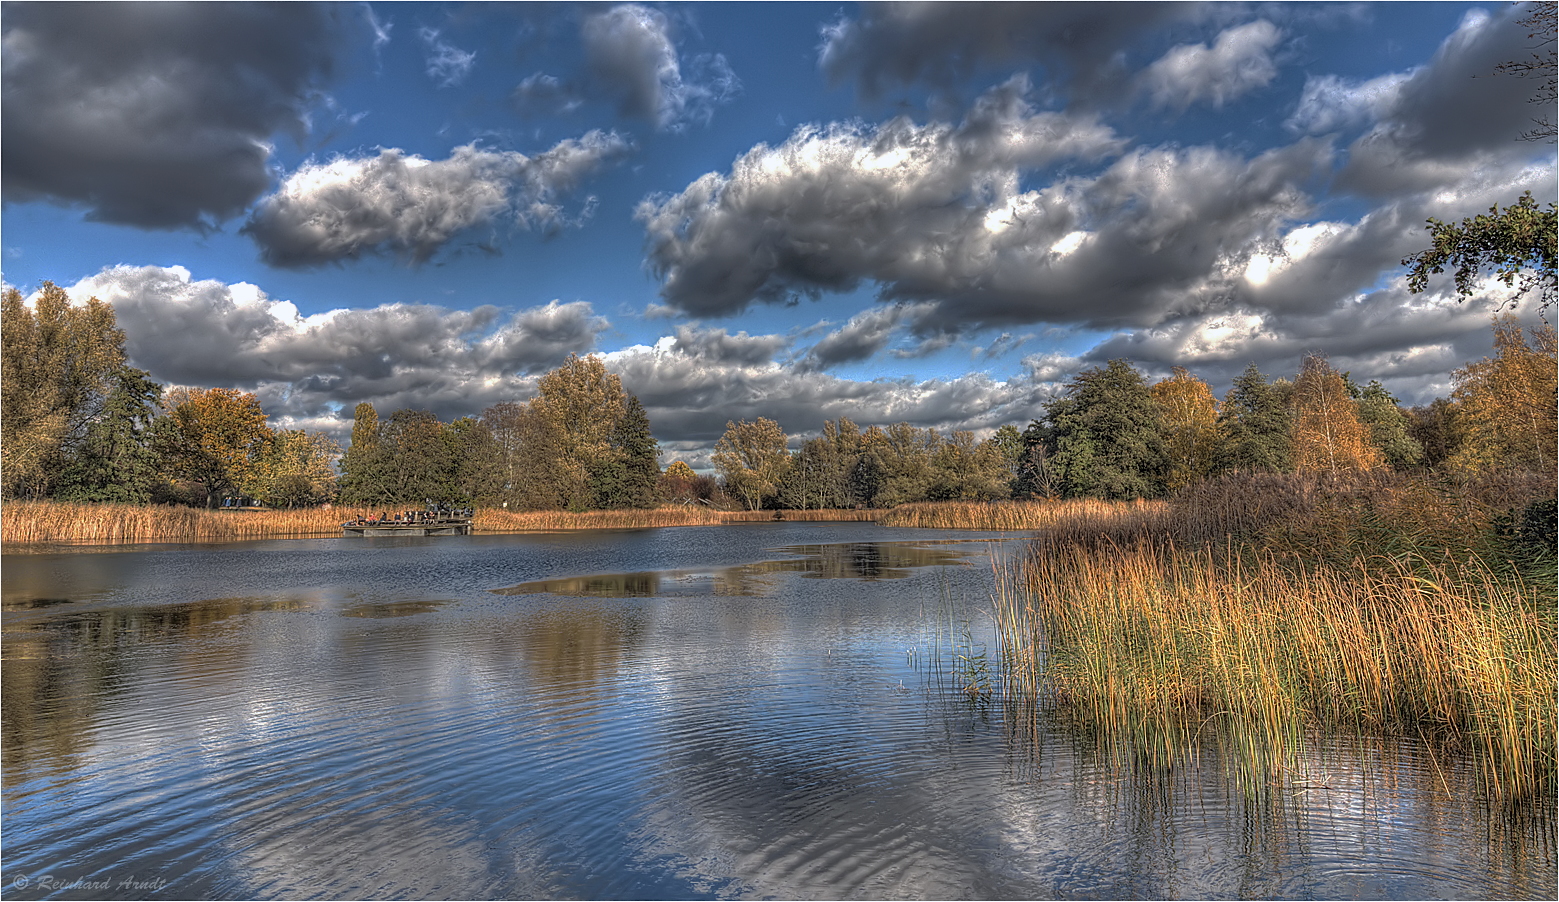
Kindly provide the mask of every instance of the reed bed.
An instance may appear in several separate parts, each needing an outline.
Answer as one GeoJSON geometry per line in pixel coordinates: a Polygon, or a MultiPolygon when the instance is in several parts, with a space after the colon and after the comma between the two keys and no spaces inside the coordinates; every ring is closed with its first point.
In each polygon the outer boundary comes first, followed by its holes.
{"type": "Polygon", "coordinates": [[[878,519],[882,512],[876,510],[858,509],[826,509],[788,510],[724,511],[719,513],[720,523],[733,523],[779,521],[816,522],[872,522],[878,519]]]}
{"type": "Polygon", "coordinates": [[[1049,533],[1069,535],[1093,534],[1105,531],[1122,538],[1160,533],[1167,528],[1168,503],[1160,501],[1111,502],[1092,499],[1076,499],[1063,501],[1016,501],[982,502],[960,501],[914,503],[897,506],[880,514],[877,521],[886,526],[986,530],[1043,530],[1049,533]]]}
{"type": "Polygon", "coordinates": [[[116,544],[150,542],[211,542],[341,535],[341,522],[369,511],[339,508],[332,510],[310,509],[228,512],[177,506],[94,504],[15,500],[0,506],[0,542],[6,545],[59,544],[116,544]]]}
{"type": "Polygon", "coordinates": [[[494,533],[666,527],[719,525],[721,513],[703,507],[687,505],[677,505],[651,509],[608,510],[579,512],[555,511],[512,512],[499,509],[478,509],[472,526],[477,532],[494,533]]]}
{"type": "Polygon", "coordinates": [[[1312,731],[1418,736],[1474,753],[1489,796],[1509,803],[1554,797],[1556,768],[1554,687],[1559,678],[1553,601],[1510,575],[1493,573],[1479,561],[1379,559],[1354,568],[1286,563],[1270,552],[1244,553],[1234,546],[1187,549],[1168,542],[1090,545],[1041,539],[1016,567],[1000,575],[995,611],[1012,680],[1123,749],[1168,756],[1200,735],[1235,739],[1265,752],[1249,757],[1273,768],[1295,760],[1312,731]]]}
{"type": "MultiPolygon", "coordinates": [[[[118,544],[156,542],[211,542],[341,536],[343,522],[362,516],[378,516],[382,510],[349,508],[227,512],[179,506],[80,504],[46,501],[9,501],[0,507],[0,541],[16,552],[31,546],[62,544],[118,544]]],[[[476,511],[472,527],[479,532],[513,532],[704,525],[719,525],[719,513],[703,508],[680,506],[648,510],[597,511],[576,513],[558,511],[520,512],[486,509],[476,511]]]]}

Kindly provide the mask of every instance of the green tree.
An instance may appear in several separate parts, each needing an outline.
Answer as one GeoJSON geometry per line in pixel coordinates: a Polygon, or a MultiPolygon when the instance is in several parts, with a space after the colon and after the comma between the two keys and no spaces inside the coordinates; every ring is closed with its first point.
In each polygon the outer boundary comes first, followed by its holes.
{"type": "Polygon", "coordinates": [[[0,488],[6,496],[44,497],[52,490],[66,455],[78,448],[116,385],[116,375],[125,362],[123,332],[117,328],[112,307],[94,298],[81,305],[73,305],[64,290],[46,281],[34,305],[29,307],[18,290],[8,288],[0,299],[0,399],[0,488]]]}
{"type": "Polygon", "coordinates": [[[342,503],[352,505],[381,505],[389,502],[383,483],[383,458],[379,441],[379,417],[372,403],[362,402],[356,405],[350,446],[340,462],[341,476],[339,484],[339,497],[342,503]]]}
{"type": "Polygon", "coordinates": [[[1358,418],[1367,431],[1371,442],[1383,455],[1387,464],[1397,470],[1411,469],[1422,463],[1425,449],[1411,434],[1411,418],[1399,406],[1396,398],[1377,381],[1372,381],[1361,391],[1356,403],[1358,418]]]}
{"type": "Polygon", "coordinates": [[[955,430],[950,436],[940,437],[931,454],[931,481],[926,496],[928,500],[991,501],[1010,497],[1012,476],[1001,448],[989,441],[977,443],[972,432],[955,430]]]}
{"type": "Polygon", "coordinates": [[[721,439],[716,443],[712,461],[724,478],[727,492],[741,499],[751,511],[761,509],[774,499],[791,463],[787,449],[788,437],[775,421],[759,417],[755,422],[729,422],[721,439]]]}
{"type": "Polygon", "coordinates": [[[152,445],[152,427],[164,388],[151,380],[146,372],[123,365],[114,374],[114,384],[98,419],[89,424],[82,444],[67,462],[55,495],[61,500],[82,502],[147,503],[159,478],[158,456],[152,445]]]}
{"type": "Polygon", "coordinates": [[[485,421],[464,416],[444,426],[444,438],[449,450],[452,471],[449,478],[451,492],[444,498],[427,497],[428,501],[444,501],[474,505],[500,504],[504,496],[506,469],[502,448],[485,421]]]}
{"type": "Polygon", "coordinates": [[[1286,402],[1285,391],[1271,384],[1252,361],[1234,383],[1224,402],[1219,421],[1224,435],[1218,467],[1235,470],[1290,472],[1293,468],[1292,418],[1286,402]]]}
{"type": "Polygon", "coordinates": [[[1063,494],[1070,497],[1094,497],[1110,499],[1157,497],[1164,491],[1165,436],[1161,410],[1139,372],[1125,361],[1117,359],[1079,374],[1069,383],[1066,394],[1047,405],[1046,415],[1053,433],[1054,451],[1050,461],[1063,494]]]}
{"type": "Polygon", "coordinates": [[[1426,290],[1431,275],[1443,273],[1448,266],[1453,267],[1457,295],[1465,299],[1477,292],[1477,281],[1486,271],[1516,291],[1509,301],[1513,306],[1531,290],[1537,289],[1540,309],[1550,307],[1559,291],[1559,272],[1556,268],[1556,246],[1559,242],[1559,211],[1552,202],[1543,210],[1528,192],[1502,211],[1496,204],[1486,213],[1451,224],[1432,218],[1427,221],[1433,247],[1402,260],[1402,265],[1410,267],[1406,283],[1413,294],[1426,290]]]}
{"type": "Polygon", "coordinates": [[[380,427],[379,440],[384,503],[395,506],[421,506],[430,501],[457,500],[459,490],[456,481],[457,463],[451,443],[446,440],[444,424],[428,410],[396,410],[380,427]]]}
{"type": "Polygon", "coordinates": [[[622,412],[615,423],[609,441],[612,453],[599,458],[590,474],[597,507],[605,509],[636,508],[653,508],[657,502],[657,482],[659,478],[659,446],[652,434],[649,420],[640,401],[634,395],[625,393],[622,412]]]}

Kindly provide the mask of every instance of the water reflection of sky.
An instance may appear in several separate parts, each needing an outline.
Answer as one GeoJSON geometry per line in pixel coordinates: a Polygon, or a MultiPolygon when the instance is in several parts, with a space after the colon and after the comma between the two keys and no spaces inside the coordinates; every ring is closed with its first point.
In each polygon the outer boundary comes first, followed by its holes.
{"type": "Polygon", "coordinates": [[[240,548],[5,558],[4,711],[5,873],[164,874],[174,895],[207,897],[632,897],[778,896],[788,898],[1521,896],[1552,888],[1553,842],[1543,829],[1504,836],[1468,804],[1467,773],[1450,773],[1450,793],[1410,743],[1379,750],[1318,746],[1304,776],[1326,789],[1291,788],[1303,804],[1260,812],[1229,787],[1215,749],[1152,779],[1124,770],[1045,718],[965,695],[946,665],[948,633],[990,643],[988,542],[933,544],[970,535],[913,532],[914,544],[880,544],[907,534],[866,525],[768,524],[724,530],[656,530],[599,536],[400,540],[382,546],[326,541],[256,543],[240,548]],[[654,576],[656,594],[624,597],[512,589],[614,572],[654,576]],[[720,593],[718,574],[738,570],[763,592],[720,593]]]}

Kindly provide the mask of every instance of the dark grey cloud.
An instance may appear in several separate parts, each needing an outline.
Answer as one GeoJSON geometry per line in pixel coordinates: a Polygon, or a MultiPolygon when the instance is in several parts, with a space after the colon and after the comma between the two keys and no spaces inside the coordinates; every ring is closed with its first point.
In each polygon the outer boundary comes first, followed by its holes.
{"type": "Polygon", "coordinates": [[[132,364],[148,370],[156,380],[171,384],[235,387],[260,394],[268,414],[290,423],[310,422],[309,428],[350,429],[351,407],[366,400],[383,409],[428,408],[446,418],[477,414],[489,404],[533,394],[534,376],[558,365],[571,353],[588,353],[609,324],[585,302],[554,303],[507,314],[493,305],[458,311],[431,305],[395,304],[302,317],[290,302],[273,300],[256,286],[195,279],[183,267],[111,267],[67,289],[77,298],[94,296],[113,304],[132,364]]]}
{"type": "Polygon", "coordinates": [[[4,6],[2,63],[4,100],[0,121],[4,136],[0,168],[6,201],[46,200],[84,207],[90,219],[149,228],[209,228],[244,212],[271,182],[269,142],[280,133],[301,141],[307,134],[306,109],[330,74],[342,8],[328,5],[221,3],[17,3],[4,6]]]}
{"type": "Polygon", "coordinates": [[[1269,84],[1278,74],[1272,55],[1282,36],[1281,29],[1266,20],[1258,20],[1223,31],[1212,44],[1178,44],[1138,76],[1140,89],[1156,106],[1181,110],[1198,103],[1206,103],[1217,109],[1232,100],[1269,84]]]}
{"type": "Polygon", "coordinates": [[[663,129],[675,130],[689,123],[708,122],[716,105],[730,101],[740,90],[740,83],[721,54],[695,57],[685,73],[665,15],[657,10],[635,4],[625,4],[584,18],[581,32],[587,64],[594,86],[617,104],[621,114],[644,119],[663,129]]]}
{"type": "Polygon", "coordinates": [[[677,327],[672,348],[682,354],[720,364],[762,365],[774,361],[775,357],[790,346],[791,340],[781,335],[750,336],[744,331],[731,336],[725,329],[707,329],[689,325],[677,327]]]}
{"type": "Polygon", "coordinates": [[[573,190],[587,175],[628,152],[629,142],[615,133],[591,132],[578,139],[569,139],[536,156],[485,150],[473,145],[457,147],[446,160],[431,161],[390,148],[373,157],[336,159],[302,166],[257,207],[244,229],[258,244],[265,262],[280,267],[310,267],[354,259],[370,254],[391,253],[415,263],[425,262],[464,231],[511,222],[525,228],[566,225],[558,199],[573,190]]]}
{"type": "Polygon", "coordinates": [[[1310,199],[1301,186],[1329,165],[1332,151],[1325,141],[1305,140],[1249,158],[1209,147],[1140,148],[1125,154],[1096,175],[1063,177],[1033,190],[1021,190],[1026,177],[1058,159],[1094,160],[1119,153],[1122,144],[1109,129],[1090,119],[1032,110],[1022,98],[1024,83],[1021,78],[980,99],[962,125],[917,125],[900,118],[874,128],[854,123],[799,129],[779,148],[760,145],[735,161],[729,174],[706,174],[677,196],[648,198],[636,213],[648,231],[648,262],[663,282],[661,294],[668,304],[695,315],[734,314],[752,303],[780,303],[876,281],[883,299],[936,303],[938,312],[918,316],[914,331],[922,337],[979,325],[1060,322],[1149,324],[1175,312],[1228,302],[1222,273],[1309,213],[1310,199]]]}
{"type": "Polygon", "coordinates": [[[920,2],[864,4],[857,19],[843,19],[825,29],[819,59],[820,68],[835,83],[853,79],[863,94],[875,98],[891,88],[919,84],[950,90],[985,68],[1040,64],[1047,89],[1066,84],[1071,100],[1089,103],[1126,95],[1132,73],[1121,51],[1142,37],[1161,34],[1175,26],[1200,22],[1217,13],[1218,4],[1178,3],[999,3],[920,2]]]}
{"type": "MultiPolygon", "coordinates": [[[[906,324],[911,325],[934,309],[934,305],[922,303],[918,304],[898,304],[869,309],[853,317],[842,327],[828,334],[814,345],[801,361],[800,368],[805,371],[820,370],[841,364],[866,360],[885,349],[906,324]]],[[[919,347],[900,353],[900,356],[924,356],[926,342],[922,342],[919,347]]]]}
{"type": "Polygon", "coordinates": [[[1530,157],[1534,148],[1518,139],[1531,125],[1531,82],[1492,74],[1500,63],[1527,55],[1527,28],[1514,21],[1524,15],[1522,6],[1508,5],[1491,14],[1478,9],[1469,13],[1427,64],[1400,78],[1370,104],[1376,124],[1349,147],[1348,163],[1338,175],[1337,185],[1345,190],[1378,197],[1430,191],[1457,184],[1470,170],[1530,157]]]}

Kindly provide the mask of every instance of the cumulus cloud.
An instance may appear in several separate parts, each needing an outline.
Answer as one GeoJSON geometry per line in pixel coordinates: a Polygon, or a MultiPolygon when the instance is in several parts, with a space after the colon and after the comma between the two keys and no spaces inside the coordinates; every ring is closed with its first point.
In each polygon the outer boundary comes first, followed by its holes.
{"type": "Polygon", "coordinates": [[[438,29],[424,27],[418,32],[426,51],[426,74],[442,87],[456,86],[463,82],[475,65],[476,53],[463,51],[443,40],[438,29]]]}
{"type": "Polygon", "coordinates": [[[94,296],[113,304],[131,362],[166,384],[234,387],[258,393],[268,414],[286,424],[301,422],[350,425],[351,407],[366,400],[384,409],[428,408],[446,419],[477,414],[487,405],[532,393],[534,376],[559,364],[571,353],[587,353],[609,324],[585,302],[556,303],[508,313],[490,305],[459,311],[430,305],[393,304],[364,309],[340,309],[303,317],[291,302],[273,299],[255,285],[194,279],[185,267],[115,266],[66,289],[77,299],[94,296]]]}
{"type": "Polygon", "coordinates": [[[1130,78],[1121,51],[1143,35],[1155,35],[1176,24],[1199,21],[1209,15],[1206,5],[1191,3],[1134,3],[1128,16],[1116,5],[1095,3],[1001,3],[919,2],[864,5],[857,19],[842,19],[824,29],[818,64],[835,84],[851,78],[865,95],[874,97],[893,87],[921,83],[948,90],[983,68],[1036,62],[1044,67],[1046,85],[1067,84],[1073,101],[1088,103],[1106,101],[1123,92],[1130,78]]]}
{"type": "Polygon", "coordinates": [[[634,346],[605,355],[608,368],[621,376],[625,388],[641,399],[668,457],[680,457],[696,467],[707,467],[714,442],[722,435],[729,420],[772,418],[794,439],[819,432],[824,421],[846,416],[863,426],[905,422],[946,431],[961,429],[985,433],[1005,423],[1027,423],[1054,388],[1023,374],[1001,381],[979,373],[948,379],[850,380],[769,360],[716,359],[689,349],[699,342],[685,342],[681,334],[649,346],[634,346]]]}
{"type": "Polygon", "coordinates": [[[305,110],[330,73],[340,10],[317,4],[38,4],[6,5],[3,29],[3,144],[0,169],[7,201],[48,200],[85,207],[90,219],[141,227],[208,229],[243,212],[270,186],[270,140],[280,132],[301,141],[307,134],[305,110]]]}
{"type": "Polygon", "coordinates": [[[1427,64],[1406,75],[1381,97],[1374,127],[1350,145],[1348,163],[1338,175],[1338,185],[1345,190],[1377,197],[1438,190],[1458,183],[1471,171],[1530,157],[1534,149],[1518,139],[1530,125],[1529,83],[1491,75],[1501,62],[1526,56],[1526,29],[1515,23],[1524,8],[1513,4],[1493,15],[1477,10],[1470,11],[1427,64]]]}
{"type": "Polygon", "coordinates": [[[585,176],[627,152],[630,144],[617,134],[593,131],[578,139],[569,139],[532,158],[516,152],[487,151],[471,145],[456,148],[447,160],[431,161],[391,148],[367,158],[338,157],[326,163],[305,163],[257,207],[244,229],[260,247],[264,262],[280,267],[310,267],[389,252],[415,263],[425,262],[463,231],[510,221],[524,228],[565,225],[559,197],[571,191],[585,176]]]}
{"type": "MultiPolygon", "coordinates": [[[[888,346],[902,326],[907,323],[913,324],[934,310],[934,305],[925,303],[915,304],[900,304],[870,309],[854,316],[841,328],[828,334],[811,348],[801,362],[801,368],[806,371],[826,369],[839,364],[862,361],[870,358],[888,346]]],[[[943,346],[928,347],[926,342],[939,342],[941,336],[922,342],[920,346],[903,352],[900,356],[922,356],[943,346]]]]}
{"type": "Polygon", "coordinates": [[[1121,141],[1095,120],[1032,110],[1022,98],[1024,82],[1019,78],[980,100],[960,126],[897,119],[874,128],[855,123],[803,127],[780,147],[757,146],[736,161],[728,175],[708,173],[676,196],[647,198],[636,212],[648,231],[648,262],[663,281],[661,294],[667,303],[694,315],[732,314],[755,302],[782,303],[875,281],[884,299],[935,303],[936,310],[917,317],[916,333],[956,332],[968,326],[1043,322],[1150,323],[1182,309],[1225,303],[1225,271],[1308,212],[1310,200],[1300,187],[1332,159],[1328,144],[1308,139],[1249,158],[1213,148],[1137,148],[1093,176],[1071,176],[1032,190],[1020,190],[1029,173],[1064,159],[1093,160],[1120,153],[1121,141]]]}
{"type": "Polygon", "coordinates": [[[670,34],[668,18],[659,11],[635,4],[625,4],[585,18],[581,29],[587,65],[595,84],[618,104],[620,113],[653,122],[661,129],[675,130],[690,122],[708,122],[716,105],[731,100],[740,90],[740,83],[721,55],[695,57],[686,75],[670,34]]]}
{"type": "Polygon", "coordinates": [[[1260,20],[1223,31],[1213,44],[1179,44],[1146,69],[1139,78],[1142,89],[1156,106],[1181,110],[1200,102],[1207,102],[1215,108],[1270,83],[1278,72],[1271,53],[1283,35],[1279,28],[1268,21],[1260,20]]]}
{"type": "Polygon", "coordinates": [[[1316,135],[1330,133],[1372,124],[1383,117],[1395,104],[1403,82],[1410,78],[1410,73],[1390,73],[1376,78],[1361,81],[1344,79],[1333,75],[1310,76],[1307,80],[1296,110],[1284,124],[1294,132],[1316,135]]]}

